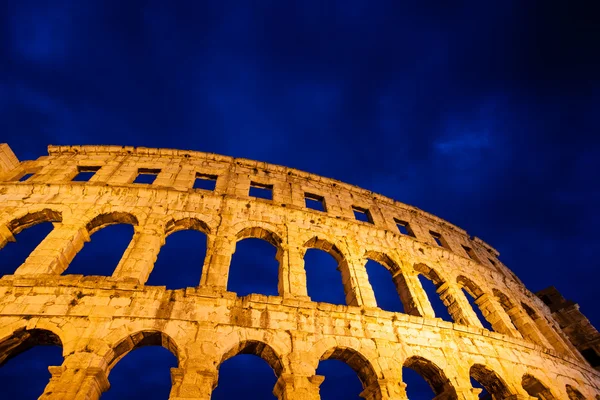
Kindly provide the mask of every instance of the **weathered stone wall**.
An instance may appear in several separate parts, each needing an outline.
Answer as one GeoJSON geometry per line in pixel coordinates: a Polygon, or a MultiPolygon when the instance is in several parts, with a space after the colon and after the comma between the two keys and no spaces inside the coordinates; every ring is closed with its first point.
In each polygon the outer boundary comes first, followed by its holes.
{"type": "Polygon", "coordinates": [[[172,371],[171,399],[208,399],[218,380],[219,364],[238,353],[253,353],[265,359],[279,377],[273,393],[281,400],[317,399],[322,378],[314,374],[320,360],[332,358],[344,360],[356,371],[363,384],[365,399],[406,399],[401,367],[410,366],[426,378],[440,399],[476,399],[478,391],[470,386],[471,375],[498,399],[594,399],[600,392],[600,374],[588,365],[553,320],[547,307],[502,264],[495,249],[451,224],[418,209],[344,183],[276,165],[197,152],[109,146],[49,146],[49,156],[19,163],[7,146],[1,146],[0,153],[0,248],[22,230],[41,222],[52,221],[55,227],[15,272],[0,279],[0,357],[0,361],[35,344],[61,343],[65,363],[50,368],[52,377],[41,399],[96,399],[109,387],[111,368],[132,349],[146,345],[162,345],[177,355],[179,366],[172,371]],[[198,287],[176,290],[144,285],[167,235],[181,229],[198,229],[207,235],[207,253],[198,287]],[[279,296],[252,294],[241,298],[227,291],[228,268],[237,241],[247,237],[263,238],[278,248],[279,296]],[[99,229],[114,223],[134,224],[134,237],[111,277],[63,275],[75,255],[99,229]],[[338,261],[348,306],[312,302],[307,295],[303,256],[308,248],[324,249],[338,261]],[[379,310],[364,267],[369,258],[389,269],[407,314],[379,310]],[[437,319],[418,278],[419,273],[432,280],[455,323],[437,319]],[[483,329],[461,288],[471,293],[495,332],[483,329]],[[197,173],[217,176],[215,191],[192,189],[197,173]],[[272,201],[248,196],[250,184],[272,185],[272,201]],[[132,184],[140,169],[161,170],[152,185],[132,184]],[[326,212],[306,209],[305,193],[324,198],[326,212]],[[71,182],[79,169],[99,168],[90,182],[71,182]],[[372,223],[355,221],[353,206],[368,211],[372,223]],[[414,237],[400,234],[394,219],[408,223],[414,237]],[[443,246],[438,246],[430,232],[440,235],[443,246]],[[18,181],[26,173],[35,173],[28,180],[18,181]]]}

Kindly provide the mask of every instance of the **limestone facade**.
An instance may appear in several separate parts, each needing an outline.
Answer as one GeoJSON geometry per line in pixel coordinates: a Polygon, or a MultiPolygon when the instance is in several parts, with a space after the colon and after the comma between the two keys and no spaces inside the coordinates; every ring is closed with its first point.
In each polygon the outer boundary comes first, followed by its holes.
{"type": "Polygon", "coordinates": [[[262,357],[279,377],[272,393],[280,400],[317,400],[322,377],[315,374],[320,360],[339,358],[355,370],[364,386],[364,399],[407,399],[401,371],[404,365],[420,373],[430,384],[438,399],[475,400],[479,391],[471,386],[470,376],[477,380],[497,399],[600,399],[600,373],[590,366],[562,332],[545,304],[527,289],[498,258],[498,252],[482,240],[470,237],[465,231],[424,211],[347,184],[278,165],[190,151],[109,146],[49,146],[49,155],[20,163],[6,144],[0,145],[0,248],[30,226],[50,220],[55,227],[13,274],[0,278],[0,362],[38,343],[63,346],[64,363],[49,367],[52,377],[40,399],[98,399],[110,386],[110,370],[133,349],[151,344],[165,347],[177,357],[179,367],[172,369],[171,400],[195,399],[208,400],[217,384],[220,363],[238,354],[247,352],[262,357]],[[173,290],[145,284],[167,235],[182,229],[197,229],[207,234],[207,252],[198,286],[173,290]],[[276,246],[279,265],[279,297],[256,294],[240,297],[227,290],[229,264],[237,242],[249,236],[263,239],[276,246]],[[97,231],[115,222],[134,225],[135,234],[112,276],[67,275],[70,262],[97,231]],[[347,306],[312,302],[307,292],[303,257],[308,248],[320,248],[335,257],[343,280],[347,306]],[[393,313],[379,309],[364,266],[369,258],[388,268],[407,313],[393,313]],[[455,323],[437,319],[417,276],[432,280],[455,323]],[[473,298],[494,331],[484,329],[463,293],[463,287],[473,298]],[[272,201],[249,196],[251,185],[271,189],[272,201]],[[192,188],[196,178],[216,179],[214,191],[192,188]],[[140,172],[158,175],[151,185],[132,183],[140,172]],[[305,197],[323,201],[326,212],[306,208],[305,197]],[[95,171],[88,183],[71,181],[81,171],[95,171]],[[356,221],[354,209],[367,213],[368,222],[356,221]],[[397,224],[408,226],[408,235],[400,232],[397,224]]]}

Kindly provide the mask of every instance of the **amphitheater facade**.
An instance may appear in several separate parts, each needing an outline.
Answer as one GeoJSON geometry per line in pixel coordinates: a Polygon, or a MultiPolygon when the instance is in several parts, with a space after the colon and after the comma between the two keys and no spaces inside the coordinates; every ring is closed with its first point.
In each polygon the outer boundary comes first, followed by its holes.
{"type": "Polygon", "coordinates": [[[0,146],[0,247],[13,240],[20,231],[49,220],[55,227],[13,274],[0,278],[0,363],[35,345],[56,344],[63,347],[64,364],[49,367],[52,376],[40,399],[98,399],[109,387],[111,369],[132,350],[145,345],[164,346],[177,357],[178,367],[172,369],[171,399],[209,399],[218,382],[219,364],[238,353],[254,354],[264,359],[279,377],[272,393],[281,400],[317,400],[322,377],[315,372],[320,360],[339,359],[355,370],[363,385],[363,399],[407,399],[401,368],[413,368],[430,384],[438,399],[477,400],[480,389],[473,388],[469,379],[474,378],[496,399],[600,399],[600,373],[589,365],[561,331],[547,307],[521,283],[499,259],[495,249],[456,226],[423,211],[348,184],[285,167],[260,162],[192,151],[108,146],[48,146],[48,156],[20,163],[6,143],[0,146]],[[175,290],[145,284],[167,235],[183,229],[199,230],[207,234],[207,253],[198,286],[175,290]],[[264,239],[276,247],[279,266],[279,296],[255,294],[241,297],[227,290],[228,268],[238,241],[250,237],[264,239]],[[111,277],[66,275],[71,260],[97,231],[116,222],[134,225],[135,234],[111,277]],[[347,306],[313,302],[308,295],[303,257],[309,247],[324,250],[335,258],[342,277],[347,306]],[[406,313],[387,312],[378,307],[364,266],[369,258],[388,268],[406,313]],[[438,319],[417,276],[431,280],[454,322],[438,319]],[[485,330],[462,290],[472,295],[492,330],[485,330]],[[249,197],[251,186],[271,191],[272,200],[249,197]],[[193,189],[196,179],[215,180],[215,190],[193,189]],[[156,174],[153,184],[132,183],[139,174],[156,174]],[[306,198],[323,203],[325,212],[306,208],[306,198]],[[82,170],[95,173],[88,182],[72,182],[82,170]],[[355,212],[366,216],[366,221],[357,221],[355,212]]]}

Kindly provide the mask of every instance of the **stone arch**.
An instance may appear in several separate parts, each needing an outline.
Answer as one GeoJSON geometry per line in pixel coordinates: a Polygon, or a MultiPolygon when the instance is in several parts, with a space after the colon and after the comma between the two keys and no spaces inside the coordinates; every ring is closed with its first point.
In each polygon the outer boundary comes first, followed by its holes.
{"type": "Polygon", "coordinates": [[[327,350],[320,356],[319,361],[322,361],[332,359],[342,361],[352,368],[356,373],[364,388],[370,387],[378,382],[379,377],[372,363],[359,351],[351,347],[339,346],[335,346],[327,350]]]}
{"type": "Polygon", "coordinates": [[[370,259],[379,263],[382,265],[393,275],[400,272],[400,268],[398,264],[390,257],[386,254],[381,252],[375,251],[366,251],[364,257],[366,259],[370,259]]]}
{"type": "Polygon", "coordinates": [[[567,355],[572,356],[572,354],[569,350],[565,342],[553,328],[550,323],[545,317],[541,316],[529,305],[522,301],[521,304],[522,307],[536,326],[540,332],[545,338],[552,347],[559,353],[563,355],[567,355]]]}
{"type": "Polygon", "coordinates": [[[495,399],[504,399],[509,397],[514,394],[509,388],[506,382],[492,369],[482,364],[473,364],[470,369],[469,373],[471,377],[481,384],[490,395],[495,399]]]}
{"type": "Polygon", "coordinates": [[[566,387],[566,391],[569,398],[569,400],[586,400],[585,396],[571,385],[567,384],[566,387]]]}
{"type": "Polygon", "coordinates": [[[549,344],[539,331],[535,325],[531,323],[523,311],[523,309],[510,299],[507,295],[496,288],[492,288],[493,295],[509,317],[512,323],[519,333],[526,339],[534,343],[542,344],[545,346],[549,346],[549,344]]]}
{"type": "MultiPolygon", "coordinates": [[[[369,250],[366,251],[364,256],[365,262],[365,271],[367,275],[367,282],[371,285],[371,289],[373,290],[378,307],[384,309],[378,299],[378,293],[375,287],[372,286],[374,282],[370,276],[367,267],[369,260],[371,260],[379,264],[389,272],[389,278],[393,284],[402,306],[402,312],[407,314],[414,311],[414,307],[412,307],[415,302],[405,277],[402,273],[401,269],[398,263],[385,253],[376,251],[369,250]]],[[[387,292],[390,298],[392,294],[391,290],[387,292]]],[[[389,311],[401,311],[399,310],[393,310],[385,309],[389,311]]],[[[385,289],[385,287],[379,289],[385,289]]]]}
{"type": "Polygon", "coordinates": [[[47,208],[38,211],[28,212],[20,217],[12,219],[7,225],[8,228],[14,236],[23,230],[43,222],[62,222],[62,212],[47,208]]]}
{"type": "Polygon", "coordinates": [[[275,233],[271,230],[258,226],[242,228],[236,235],[236,242],[248,238],[252,238],[261,239],[266,241],[271,244],[279,250],[282,246],[283,241],[280,236],[275,233]]]}
{"type": "Polygon", "coordinates": [[[29,349],[38,345],[53,345],[63,347],[63,345],[59,335],[52,331],[47,329],[37,329],[39,328],[29,329],[21,328],[16,330],[9,336],[1,340],[0,341],[0,368],[9,360],[29,349]]]}
{"type": "Polygon", "coordinates": [[[445,280],[440,276],[436,270],[423,263],[417,263],[413,267],[417,273],[422,275],[433,282],[436,287],[440,287],[441,285],[445,283],[445,280]]]}
{"type": "Polygon", "coordinates": [[[108,366],[108,374],[118,362],[130,352],[138,348],[146,346],[160,346],[165,348],[171,352],[178,360],[178,366],[181,362],[181,351],[174,341],[170,336],[163,332],[155,330],[142,330],[128,336],[116,343],[105,357],[106,362],[108,366]]]}
{"type": "MultiPolygon", "coordinates": [[[[493,331],[509,334],[514,329],[509,321],[505,320],[505,315],[500,315],[500,310],[492,300],[489,295],[482,290],[480,286],[471,279],[463,275],[459,275],[456,280],[457,284],[470,296],[471,296],[475,305],[473,308],[478,308],[485,321],[478,321],[481,322],[487,322],[493,331]]],[[[468,299],[466,304],[470,305],[468,299]]]]}
{"type": "MultiPolygon", "coordinates": [[[[433,283],[436,289],[436,292],[451,318],[453,322],[466,324],[462,311],[458,306],[454,295],[450,289],[448,282],[439,274],[437,270],[423,263],[415,263],[413,269],[417,272],[417,276],[421,275],[433,283]]],[[[430,306],[431,308],[431,303],[428,294],[422,289],[430,306]]]]}
{"type": "Polygon", "coordinates": [[[222,354],[218,367],[224,362],[233,357],[239,354],[249,354],[257,356],[264,360],[271,367],[275,374],[275,375],[279,377],[283,371],[283,364],[281,356],[276,352],[274,348],[262,341],[258,340],[249,339],[240,341],[235,344],[222,354]]]}
{"type": "Polygon", "coordinates": [[[430,386],[434,392],[436,396],[445,395],[444,399],[453,400],[458,398],[454,387],[441,368],[440,368],[432,362],[420,356],[412,356],[406,359],[403,366],[411,369],[418,373],[430,386]]]}
{"type": "Polygon", "coordinates": [[[461,275],[457,277],[457,283],[466,290],[475,300],[484,294],[480,287],[471,280],[463,275],[461,275]]]}
{"type": "Polygon", "coordinates": [[[198,218],[194,217],[185,217],[187,218],[175,219],[171,219],[166,223],[165,228],[165,237],[173,233],[184,230],[194,230],[199,231],[207,235],[211,234],[211,230],[207,223],[198,218]]]}
{"type": "Polygon", "coordinates": [[[92,219],[86,224],[86,228],[90,236],[94,233],[103,228],[110,225],[121,224],[119,223],[129,224],[134,226],[138,226],[139,222],[137,217],[133,214],[128,212],[116,211],[111,211],[113,212],[102,213],[96,216],[92,219]]]}
{"type": "Polygon", "coordinates": [[[310,239],[304,243],[304,248],[307,249],[313,248],[317,249],[322,250],[331,255],[336,261],[338,265],[347,260],[342,252],[336,245],[329,241],[325,239],[315,236],[310,239]]]}
{"type": "Polygon", "coordinates": [[[523,375],[521,385],[529,395],[535,398],[542,400],[555,400],[556,398],[551,391],[548,386],[544,384],[538,379],[532,375],[528,373],[523,375]]]}
{"type": "MultiPolygon", "coordinates": [[[[334,241],[317,236],[314,236],[304,243],[302,257],[304,257],[308,249],[316,249],[321,250],[331,255],[337,264],[337,268],[340,273],[344,292],[346,305],[351,305],[356,306],[364,304],[364,297],[361,290],[372,292],[371,288],[365,284],[366,276],[366,272],[360,277],[356,277],[356,266],[349,263],[349,258],[334,241]]],[[[375,306],[375,299],[371,293],[373,306],[375,306]]]]}

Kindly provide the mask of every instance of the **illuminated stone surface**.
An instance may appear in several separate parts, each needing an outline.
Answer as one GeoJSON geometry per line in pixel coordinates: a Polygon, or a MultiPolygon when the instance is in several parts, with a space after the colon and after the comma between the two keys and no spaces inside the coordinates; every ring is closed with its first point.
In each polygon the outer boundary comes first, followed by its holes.
{"type": "Polygon", "coordinates": [[[0,361],[36,344],[61,343],[65,363],[50,367],[52,376],[41,399],[96,399],[110,387],[110,369],[134,347],[160,344],[175,354],[180,365],[172,370],[171,399],[208,399],[218,380],[218,365],[241,352],[259,355],[272,367],[278,377],[273,393],[281,400],[317,400],[322,377],[314,375],[320,359],[342,359],[356,371],[363,384],[365,399],[406,399],[401,367],[408,366],[424,376],[440,399],[476,399],[480,390],[471,387],[471,375],[497,399],[595,399],[600,391],[600,373],[589,366],[552,319],[549,309],[498,260],[498,252],[479,239],[470,239],[465,231],[421,210],[344,183],[277,165],[190,151],[109,146],[49,146],[49,156],[20,163],[6,144],[0,147],[0,248],[26,227],[50,220],[56,227],[13,274],[0,278],[0,361]],[[207,234],[207,253],[199,286],[176,290],[144,285],[167,235],[182,229],[197,229],[207,234]],[[240,298],[227,290],[228,268],[237,241],[249,237],[261,238],[276,246],[279,265],[279,296],[250,295],[240,298]],[[111,277],[63,275],[73,257],[97,231],[111,223],[134,224],[135,235],[111,277]],[[325,250],[337,260],[348,306],[312,302],[307,294],[303,255],[309,247],[325,250]],[[389,269],[407,314],[379,310],[364,267],[369,258],[389,269]],[[432,280],[455,323],[438,320],[417,275],[421,274],[432,280]],[[484,329],[460,288],[470,293],[495,332],[484,329]],[[272,201],[248,196],[249,186],[272,189],[272,201]],[[193,189],[196,176],[206,180],[217,177],[214,191],[193,189]],[[307,209],[304,197],[324,202],[326,212],[307,209]],[[139,172],[157,176],[152,184],[132,184],[139,172]],[[80,170],[95,173],[88,182],[72,182],[80,170]],[[356,221],[354,211],[366,214],[367,222],[356,221]],[[409,234],[401,234],[396,224],[409,227],[409,234]],[[28,180],[19,180],[26,173],[35,173],[28,180]]]}

